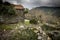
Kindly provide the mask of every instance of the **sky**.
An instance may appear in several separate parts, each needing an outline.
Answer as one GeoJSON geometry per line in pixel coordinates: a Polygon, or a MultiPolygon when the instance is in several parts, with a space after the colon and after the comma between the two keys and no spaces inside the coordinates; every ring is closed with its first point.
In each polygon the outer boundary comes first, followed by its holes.
{"type": "Polygon", "coordinates": [[[5,0],[3,1],[7,1],[14,4],[21,4],[26,8],[27,8],[31,9],[35,7],[46,6],[51,6],[55,7],[59,6],[60,8],[60,0],[5,0]]]}

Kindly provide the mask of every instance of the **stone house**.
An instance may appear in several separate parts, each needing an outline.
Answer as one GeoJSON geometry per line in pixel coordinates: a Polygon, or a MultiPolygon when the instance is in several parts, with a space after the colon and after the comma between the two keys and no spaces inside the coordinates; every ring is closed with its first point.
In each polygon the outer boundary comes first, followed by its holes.
{"type": "Polygon", "coordinates": [[[3,18],[3,16],[0,17],[0,23],[7,24],[11,24],[18,23],[20,21],[24,21],[23,15],[24,13],[24,7],[21,5],[13,5],[14,7],[15,10],[16,8],[16,16],[6,17],[3,18]]]}
{"type": "Polygon", "coordinates": [[[24,7],[21,5],[14,5],[14,7],[16,10],[17,15],[20,14],[18,15],[22,17],[24,12],[24,7]]]}
{"type": "Polygon", "coordinates": [[[19,21],[24,21],[24,7],[21,5],[14,5],[15,10],[16,8],[16,12],[18,16],[18,18],[16,18],[21,20],[19,21]]]}

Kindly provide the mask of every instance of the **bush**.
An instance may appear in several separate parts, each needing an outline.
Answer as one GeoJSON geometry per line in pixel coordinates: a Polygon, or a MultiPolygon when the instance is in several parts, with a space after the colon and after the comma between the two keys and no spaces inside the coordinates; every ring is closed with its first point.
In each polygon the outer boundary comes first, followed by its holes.
{"type": "Polygon", "coordinates": [[[31,22],[29,23],[33,24],[37,24],[39,22],[37,20],[33,19],[29,21],[31,22]]]}
{"type": "Polygon", "coordinates": [[[24,11],[25,14],[28,13],[29,9],[27,8],[25,8],[24,11]]]}
{"type": "Polygon", "coordinates": [[[32,30],[28,28],[27,29],[21,30],[20,30],[17,31],[17,29],[16,31],[18,32],[16,32],[17,33],[13,32],[12,36],[11,36],[6,39],[11,40],[37,40],[37,34],[32,30]],[[19,33],[18,31],[21,31],[19,33]]]}
{"type": "Polygon", "coordinates": [[[14,7],[10,5],[10,6],[2,4],[1,6],[0,4],[0,15],[7,15],[12,16],[10,15],[15,15],[15,13],[16,13],[14,8],[12,8],[14,7]]]}

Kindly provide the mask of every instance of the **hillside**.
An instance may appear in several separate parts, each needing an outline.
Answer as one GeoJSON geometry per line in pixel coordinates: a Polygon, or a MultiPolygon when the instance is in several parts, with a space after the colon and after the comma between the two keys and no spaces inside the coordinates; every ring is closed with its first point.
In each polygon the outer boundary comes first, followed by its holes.
{"type": "Polygon", "coordinates": [[[47,23],[51,22],[51,23],[55,22],[60,23],[60,7],[37,7],[32,9],[31,9],[27,15],[26,13],[26,18],[29,19],[36,18],[38,20],[42,20],[43,22],[47,22],[47,23]]]}
{"type": "Polygon", "coordinates": [[[47,33],[48,36],[50,36],[52,38],[51,36],[53,36],[53,40],[57,40],[57,39],[60,39],[58,38],[60,36],[60,33],[59,32],[60,32],[59,28],[60,29],[60,7],[36,7],[36,8],[31,9],[28,14],[26,14],[26,16],[25,16],[27,19],[31,20],[31,19],[36,19],[37,21],[39,21],[39,24],[41,27],[45,31],[45,33],[47,33]],[[44,24],[41,26],[41,24],[44,24]],[[59,35],[59,36],[56,36],[56,35],[59,35]],[[58,31],[59,31],[59,32],[58,31]],[[57,34],[56,33],[57,33],[57,34]],[[56,38],[56,39],[55,39],[56,38]]]}
{"type": "Polygon", "coordinates": [[[55,8],[55,7],[37,7],[30,10],[30,9],[28,13],[24,14],[24,10],[18,10],[18,13],[16,13],[16,15],[13,15],[13,16],[8,16],[8,15],[0,15],[0,19],[2,22],[0,22],[0,23],[4,22],[5,24],[0,24],[0,29],[1,31],[0,31],[0,34],[1,35],[0,38],[1,40],[51,40],[52,39],[52,40],[60,40],[59,36],[60,37],[60,15],[59,14],[60,9],[59,8],[55,8]],[[22,20],[23,22],[20,22],[22,20]],[[18,23],[15,23],[15,22],[18,22],[18,23]],[[58,15],[56,15],[58,13],[58,15]],[[23,14],[22,16],[21,14],[23,14]],[[25,20],[25,18],[27,19],[25,20]],[[31,22],[33,22],[32,24],[31,22]],[[56,12],[58,12],[56,13],[56,12]],[[2,39],[2,38],[4,38],[2,39]],[[51,38],[49,39],[49,38],[51,38]],[[22,13],[21,12],[22,12],[22,13]],[[3,20],[3,21],[2,20],[3,20]],[[19,22],[18,21],[19,21],[19,22]]]}
{"type": "Polygon", "coordinates": [[[50,14],[55,16],[60,17],[60,7],[47,7],[43,6],[41,7],[37,7],[31,10],[31,11],[36,9],[37,10],[41,10],[45,12],[46,14],[50,14]]]}

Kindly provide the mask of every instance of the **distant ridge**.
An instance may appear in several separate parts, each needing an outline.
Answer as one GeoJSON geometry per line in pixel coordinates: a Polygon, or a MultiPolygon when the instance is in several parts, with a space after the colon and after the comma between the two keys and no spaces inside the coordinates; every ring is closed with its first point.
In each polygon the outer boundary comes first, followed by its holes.
{"type": "Polygon", "coordinates": [[[43,14],[49,14],[54,15],[58,17],[60,17],[60,7],[53,7],[49,6],[51,7],[47,6],[39,6],[41,7],[36,7],[30,10],[32,11],[36,10],[34,11],[41,11],[46,12],[43,14]]]}
{"type": "Polygon", "coordinates": [[[35,7],[38,8],[60,8],[60,7],[53,7],[45,6],[41,6],[39,7],[35,7]]]}

